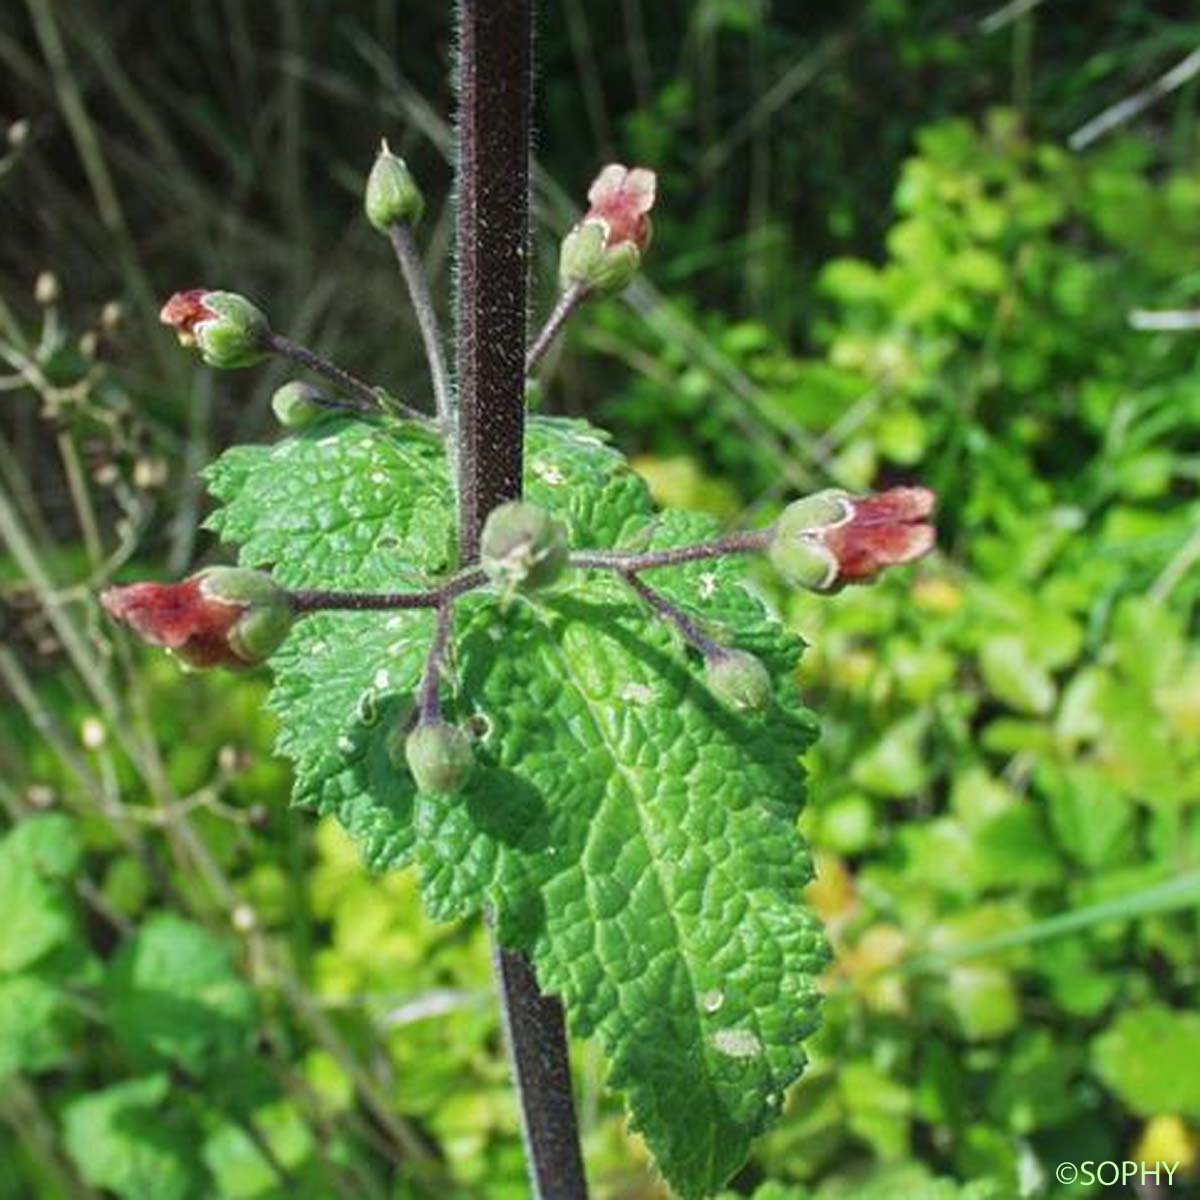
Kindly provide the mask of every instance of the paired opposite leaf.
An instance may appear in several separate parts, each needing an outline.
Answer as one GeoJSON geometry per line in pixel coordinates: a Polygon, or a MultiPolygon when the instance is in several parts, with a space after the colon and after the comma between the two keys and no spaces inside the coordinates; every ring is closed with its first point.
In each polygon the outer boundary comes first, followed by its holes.
{"type": "MultiPolygon", "coordinates": [[[[427,906],[443,919],[492,908],[505,943],[532,951],[543,987],[564,997],[575,1031],[599,1034],[612,1062],[612,1084],[628,1095],[633,1124],[646,1136],[665,1175],[685,1197],[713,1192],[743,1163],[751,1140],[780,1110],[784,1090],[805,1065],[801,1041],[813,1028],[825,943],[800,894],[812,867],[794,824],[803,799],[799,759],[814,728],[787,678],[800,650],[746,587],[740,564],[724,560],[653,572],[653,585],[707,626],[718,640],[758,654],[776,678],[777,701],[763,718],[747,719],[712,698],[694,655],[613,576],[570,571],[556,588],[505,604],[485,590],[459,601],[448,717],[478,730],[477,768],[464,793],[451,797],[415,794],[409,777],[387,758],[386,735],[408,710],[433,628],[429,613],[324,614],[301,621],[273,662],[278,678],[271,703],[281,718],[280,748],[296,762],[297,800],[337,814],[377,868],[419,863],[427,906]]],[[[273,568],[290,586],[393,588],[449,562],[453,522],[448,489],[436,451],[402,424],[328,421],[276,447],[231,450],[212,472],[213,490],[227,504],[212,524],[241,545],[243,563],[273,568]]],[[[644,488],[622,458],[581,422],[531,421],[527,441],[526,495],[566,521],[574,547],[654,547],[695,542],[717,532],[705,517],[654,513],[644,488]]]]}

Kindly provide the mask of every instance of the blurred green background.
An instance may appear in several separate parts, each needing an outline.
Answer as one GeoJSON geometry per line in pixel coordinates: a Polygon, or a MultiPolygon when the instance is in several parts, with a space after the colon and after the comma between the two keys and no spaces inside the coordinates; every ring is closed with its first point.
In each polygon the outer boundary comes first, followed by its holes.
{"type": "MultiPolygon", "coordinates": [[[[663,500],[753,525],[805,490],[921,480],[941,493],[940,553],[870,589],[776,600],[810,646],[800,679],[823,721],[804,822],[820,865],[811,893],[837,948],[813,1066],[733,1187],[743,1195],[774,1179],[778,1197],[946,1198],[1200,1195],[1200,649],[1200,329],[1135,329],[1130,314],[1200,310],[1200,20],[1192,4],[876,0],[798,9],[779,0],[557,0],[540,5],[535,314],[551,303],[556,245],[599,164],[614,158],[656,168],[661,194],[647,272],[624,297],[586,310],[552,358],[540,404],[608,425],[663,500]],[[1178,1161],[1171,1190],[1058,1186],[1058,1162],[1178,1161]],[[1098,127],[1091,119],[1140,94],[1149,102],[1098,127]]],[[[430,198],[422,244],[443,301],[451,272],[449,6],[428,2],[12,0],[0,17],[0,641],[0,1197],[267,1200],[271,1197],[520,1197],[528,1194],[481,929],[427,923],[409,875],[370,878],[337,828],[290,810],[261,677],[188,676],[101,622],[93,594],[106,580],[178,574],[213,556],[198,468],[232,440],[270,439],[275,368],[216,377],[179,352],[155,318],[161,297],[182,286],[234,287],[266,305],[277,327],[413,398],[427,395],[418,341],[386,248],[360,216],[360,189],[381,134],[411,163],[430,198]]],[[[665,1195],[609,1095],[595,1048],[574,1047],[588,1166],[599,1200],[665,1195]]]]}

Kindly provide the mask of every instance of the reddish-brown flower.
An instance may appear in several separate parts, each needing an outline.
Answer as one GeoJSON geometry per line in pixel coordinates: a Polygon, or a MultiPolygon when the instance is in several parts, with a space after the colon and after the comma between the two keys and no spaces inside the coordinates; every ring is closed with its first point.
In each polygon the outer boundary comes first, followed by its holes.
{"type": "Polygon", "coordinates": [[[839,490],[823,491],[789,505],[775,527],[767,553],[779,571],[794,584],[817,591],[833,591],[851,583],[867,583],[887,567],[909,563],[929,552],[935,543],[935,530],[928,521],[937,500],[933,491],[920,486],[895,488],[860,498],[839,490]]]}
{"type": "Polygon", "coordinates": [[[650,240],[652,226],[648,215],[655,201],[656,189],[656,174],[647,168],[627,168],[620,164],[608,164],[593,181],[588,193],[590,207],[582,221],[603,220],[609,228],[604,247],[611,249],[624,243],[633,243],[640,252],[645,252],[650,240]]]}
{"type": "Polygon", "coordinates": [[[926,487],[894,487],[880,493],[849,499],[853,512],[850,519],[825,531],[824,544],[832,552],[837,563],[839,581],[849,583],[870,580],[884,568],[911,562],[928,553],[935,544],[935,531],[927,521],[933,512],[936,501],[935,493],[926,487]]]}
{"type": "Polygon", "coordinates": [[[207,570],[178,583],[141,583],[108,589],[99,597],[104,608],[114,618],[126,624],[149,643],[168,648],[192,668],[222,667],[245,668],[263,662],[285,637],[292,617],[285,594],[263,573],[238,568],[218,567],[207,570]]]}
{"type": "Polygon", "coordinates": [[[215,319],[219,314],[206,306],[204,299],[208,293],[208,288],[195,288],[174,293],[165,303],[160,312],[160,321],[175,330],[182,344],[190,346],[196,343],[196,326],[199,321],[215,319]]]}
{"type": "Polygon", "coordinates": [[[182,346],[197,348],[207,365],[225,369],[236,369],[254,365],[263,359],[269,349],[270,328],[266,317],[251,301],[236,293],[196,288],[174,293],[160,310],[160,322],[174,329],[182,346]]]}

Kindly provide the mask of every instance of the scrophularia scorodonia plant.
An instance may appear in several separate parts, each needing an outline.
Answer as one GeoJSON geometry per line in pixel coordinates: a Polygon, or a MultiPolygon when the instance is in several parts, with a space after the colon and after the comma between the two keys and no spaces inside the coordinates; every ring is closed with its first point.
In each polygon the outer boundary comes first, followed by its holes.
{"type": "MultiPolygon", "coordinates": [[[[785,583],[823,593],[864,582],[931,549],[933,494],[917,486],[860,498],[835,489],[793,502],[769,527],[727,533],[699,514],[656,510],[644,485],[603,433],[579,420],[525,418],[522,479],[483,527],[479,555],[459,552],[480,536],[459,526],[458,490],[473,485],[471,456],[412,234],[424,203],[408,167],[385,148],[369,178],[367,217],[392,243],[414,302],[430,362],[435,411],[426,414],[275,332],[260,309],[234,293],[194,288],[170,298],[161,316],[209,365],[238,369],[278,354],[323,377],[322,389],[296,380],[275,394],[281,441],[230,448],[206,473],[217,507],[208,526],[239,548],[240,567],[210,569],[178,584],[139,583],[105,592],[106,610],[192,666],[251,666],[270,658],[281,750],[294,761],[296,803],[339,817],[375,868],[418,867],[428,908],[442,920],[488,911],[501,946],[529,955],[542,991],[561,998],[575,1033],[599,1036],[611,1063],[610,1077],[668,1181],[685,1197],[712,1193],[745,1161],[752,1138],[771,1123],[805,1061],[803,1039],[814,1029],[826,942],[801,893],[813,870],[796,822],[803,794],[798,761],[816,730],[793,677],[802,646],[746,582],[752,558],[766,558],[785,583]]],[[[647,251],[657,181],[651,169],[608,164],[590,187],[586,213],[562,243],[559,299],[525,356],[532,373],[571,314],[629,283],[647,251]]],[[[560,1186],[534,1161],[539,1195],[582,1196],[581,1181],[560,1186]]],[[[468,171],[459,195],[486,206],[485,188],[468,171]]],[[[514,1034],[518,1081],[525,1082],[518,1029],[514,1034]]]]}

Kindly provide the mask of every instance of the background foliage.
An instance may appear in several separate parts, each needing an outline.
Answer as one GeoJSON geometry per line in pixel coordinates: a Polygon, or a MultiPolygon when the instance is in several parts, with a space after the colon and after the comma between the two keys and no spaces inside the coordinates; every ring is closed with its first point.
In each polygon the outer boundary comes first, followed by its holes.
{"type": "MultiPolygon", "coordinates": [[[[823,719],[804,820],[820,866],[812,892],[837,948],[813,1067],[736,1188],[776,1196],[1055,1196],[1057,1162],[1145,1157],[1200,1167],[1200,1015],[1196,915],[1200,894],[1200,654],[1196,650],[1200,372],[1196,335],[1131,329],[1131,309],[1194,309],[1200,289],[1200,170],[1192,83],[1079,153],[1067,148],[1074,129],[1184,58],[1200,33],[1185,4],[1032,5],[1026,14],[892,0],[829,7],[800,21],[753,0],[597,6],[545,5],[540,41],[538,307],[549,299],[555,239],[597,164],[611,156],[655,166],[662,194],[647,278],[573,327],[541,398],[547,411],[586,414],[612,428],[661,499],[742,524],[764,521],[790,496],[832,481],[854,489],[919,478],[942,494],[939,557],[867,591],[777,601],[810,644],[797,681],[823,719]]],[[[0,1197],[523,1196],[522,1162],[479,926],[427,923],[408,873],[369,877],[335,827],[292,812],[260,678],[194,677],[113,637],[89,598],[106,578],[182,571],[211,554],[198,467],[230,441],[268,439],[272,371],[216,378],[179,356],[155,321],[158,297],[184,285],[234,286],[266,302],[280,327],[419,398],[420,354],[385,253],[357,211],[360,183],[381,132],[411,161],[434,200],[424,228],[431,269],[447,278],[449,56],[443,6],[389,3],[164,5],[27,2],[0,13],[0,112],[15,122],[0,169],[0,587],[4,720],[0,738],[0,1197]]],[[[592,1046],[575,1047],[589,1165],[598,1197],[658,1196],[641,1147],[625,1135],[592,1046]]]]}

